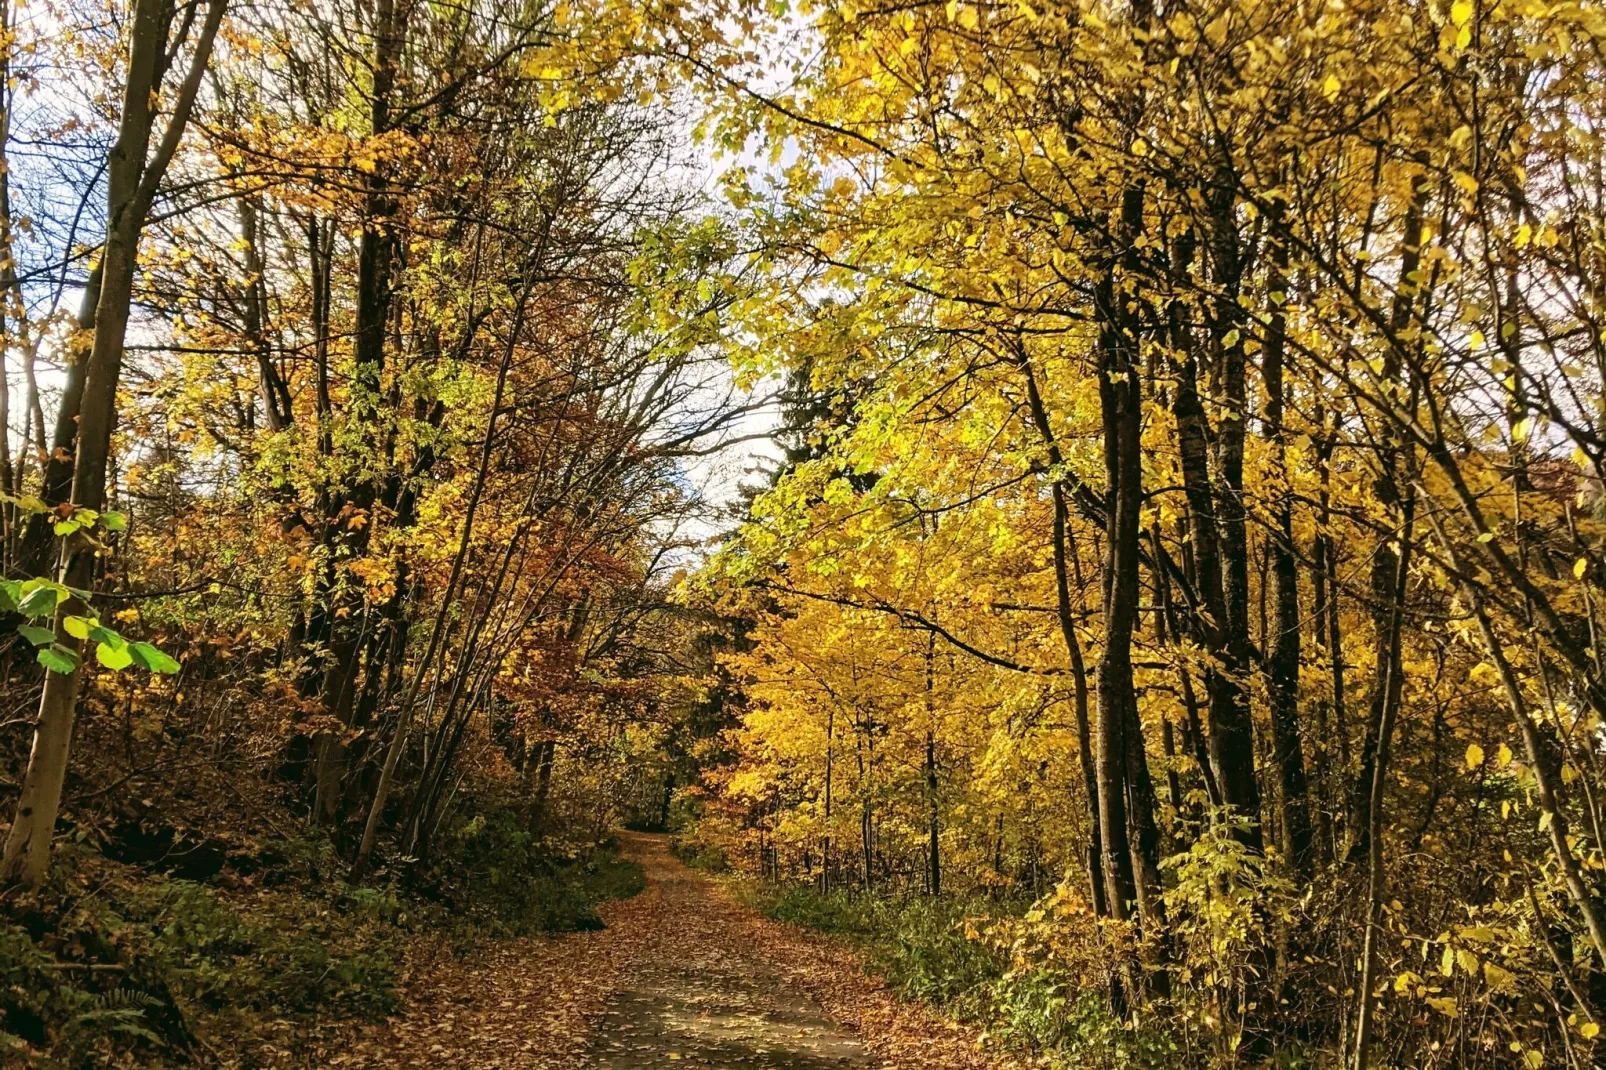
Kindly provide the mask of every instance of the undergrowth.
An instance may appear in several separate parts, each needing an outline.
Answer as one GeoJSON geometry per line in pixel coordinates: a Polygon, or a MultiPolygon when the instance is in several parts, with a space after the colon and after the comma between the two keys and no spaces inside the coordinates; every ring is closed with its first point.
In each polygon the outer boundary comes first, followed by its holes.
{"type": "Polygon", "coordinates": [[[205,882],[169,878],[106,859],[86,843],[63,849],[52,882],[36,896],[11,901],[0,918],[0,1064],[71,1070],[115,1066],[154,1067],[198,1063],[251,1068],[332,1022],[376,1019],[397,1008],[403,964],[425,946],[463,953],[490,938],[601,927],[595,908],[605,899],[634,895],[645,883],[639,865],[619,859],[608,844],[568,850],[544,847],[509,813],[493,813],[460,826],[428,871],[383,873],[362,887],[325,879],[342,868],[330,843],[308,840],[280,842],[261,852],[274,864],[227,869],[205,882]]]}
{"type": "Polygon", "coordinates": [[[698,837],[695,825],[690,832],[677,835],[670,840],[670,851],[682,863],[693,869],[714,874],[723,874],[730,871],[731,865],[725,848],[718,843],[698,837]]]}
{"type": "Polygon", "coordinates": [[[768,882],[743,884],[739,895],[764,915],[848,941],[899,996],[933,1005],[948,1014],[981,1026],[991,1040],[1007,1048],[1031,1054],[1040,1065],[1068,1070],[1145,1070],[1171,1065],[1176,1047],[1170,1037],[1154,1029],[1132,1028],[1108,1012],[1104,992],[1085,989],[1077,979],[1036,963],[1020,961],[978,934],[999,919],[1020,916],[1031,904],[986,898],[887,897],[851,890],[822,893],[810,885],[768,882]]]}

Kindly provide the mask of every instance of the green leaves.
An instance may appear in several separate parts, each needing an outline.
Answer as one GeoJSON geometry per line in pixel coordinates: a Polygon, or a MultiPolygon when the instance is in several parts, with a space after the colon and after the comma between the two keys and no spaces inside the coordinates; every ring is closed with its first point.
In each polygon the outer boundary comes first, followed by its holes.
{"type": "Polygon", "coordinates": [[[106,531],[117,533],[128,530],[129,522],[126,514],[118,511],[101,512],[96,510],[64,504],[53,507],[35,496],[16,496],[0,494],[0,501],[8,502],[20,511],[39,515],[54,514],[52,529],[56,535],[65,537],[80,531],[88,531],[98,526],[106,531]]]}
{"type": "Polygon", "coordinates": [[[49,511],[49,506],[38,497],[30,495],[18,496],[0,495],[0,501],[8,501],[22,511],[35,514],[42,514],[49,511]]]}
{"type": "MultiPolygon", "coordinates": [[[[24,581],[0,581],[0,607],[46,623],[18,625],[17,633],[38,648],[37,660],[49,670],[65,674],[75,671],[81,663],[81,656],[58,642],[54,628],[46,625],[52,620],[60,604],[71,597],[87,603],[91,595],[45,579],[24,581]]],[[[96,662],[108,670],[119,671],[136,664],[152,673],[171,674],[181,671],[179,662],[152,644],[142,642],[130,643],[115,630],[104,625],[94,615],[68,614],[61,618],[61,631],[82,643],[93,644],[96,662]]]]}
{"type": "Polygon", "coordinates": [[[177,673],[180,669],[179,663],[171,657],[150,644],[141,642],[129,644],[128,651],[132,660],[153,673],[172,674],[177,673]]]}
{"type": "Polygon", "coordinates": [[[53,644],[38,650],[37,661],[51,671],[66,675],[76,671],[79,664],[79,656],[69,649],[58,644],[53,644]]]}
{"type": "Polygon", "coordinates": [[[106,668],[116,671],[129,667],[134,659],[128,643],[119,633],[97,624],[89,630],[88,637],[97,643],[95,654],[97,662],[106,668]]]}
{"type": "Polygon", "coordinates": [[[97,662],[104,667],[111,670],[119,671],[130,666],[133,661],[133,656],[127,644],[116,646],[106,643],[101,643],[96,646],[95,654],[97,662]]]}
{"type": "Polygon", "coordinates": [[[35,646],[39,646],[53,643],[55,639],[55,632],[48,628],[29,625],[18,626],[17,632],[35,646]]]}
{"type": "Polygon", "coordinates": [[[43,617],[53,614],[60,598],[66,589],[48,581],[35,579],[21,584],[21,595],[18,601],[18,611],[26,617],[43,617]]]}

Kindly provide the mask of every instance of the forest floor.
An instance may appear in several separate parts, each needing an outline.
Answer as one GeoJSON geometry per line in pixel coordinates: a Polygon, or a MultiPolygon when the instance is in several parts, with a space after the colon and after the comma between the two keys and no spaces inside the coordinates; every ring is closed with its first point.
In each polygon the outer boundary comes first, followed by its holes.
{"type": "Polygon", "coordinates": [[[324,1052],[317,1065],[347,1068],[424,1067],[460,1070],[544,1070],[548,1068],[622,1070],[675,1066],[737,1070],[822,1070],[840,1067],[960,1070],[991,1070],[1004,1065],[980,1050],[974,1032],[895,997],[842,945],[766,919],[735,900],[721,882],[684,866],[669,854],[666,837],[623,833],[623,853],[643,865],[648,884],[640,895],[603,906],[604,930],[506,943],[470,960],[445,964],[411,984],[403,1013],[348,1039],[339,1052],[324,1052]]]}

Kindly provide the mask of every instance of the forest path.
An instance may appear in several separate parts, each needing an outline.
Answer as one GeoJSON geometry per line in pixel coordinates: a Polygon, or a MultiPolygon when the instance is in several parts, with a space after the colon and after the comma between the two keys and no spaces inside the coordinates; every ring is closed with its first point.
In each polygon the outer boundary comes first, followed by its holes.
{"type": "Polygon", "coordinates": [[[670,855],[666,836],[620,833],[624,855],[643,865],[648,885],[638,896],[602,905],[604,929],[559,937],[510,941],[465,961],[444,961],[409,984],[405,1012],[348,1040],[341,1051],[325,1051],[317,1067],[458,1070],[637,1070],[677,1067],[735,1070],[817,1070],[873,1067],[888,1070],[995,1070],[1007,1066],[978,1049],[974,1033],[895,997],[841,944],[763,918],[735,899],[722,881],[689,869],[670,855]]]}
{"type": "Polygon", "coordinates": [[[855,1033],[828,1018],[819,1002],[786,981],[771,962],[762,943],[751,939],[751,911],[724,894],[724,889],[672,858],[662,837],[626,834],[626,854],[642,865],[657,900],[650,929],[642,934],[627,986],[613,993],[592,1035],[586,1064],[603,1070],[635,1070],[680,1062],[689,1067],[756,1068],[803,1070],[877,1065],[855,1033]]]}

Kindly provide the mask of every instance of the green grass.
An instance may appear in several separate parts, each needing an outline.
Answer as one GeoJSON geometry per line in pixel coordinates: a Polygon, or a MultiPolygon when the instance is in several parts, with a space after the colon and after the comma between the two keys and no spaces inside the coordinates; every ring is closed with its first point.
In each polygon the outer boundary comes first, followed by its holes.
{"type": "Polygon", "coordinates": [[[916,896],[882,897],[849,890],[822,894],[812,887],[795,884],[748,885],[743,894],[749,903],[768,917],[844,938],[855,944],[893,989],[910,998],[926,1001],[968,1016],[984,1003],[987,990],[1003,976],[1008,963],[995,952],[964,936],[964,920],[988,909],[986,902],[916,896]]]}
{"type": "Polygon", "coordinates": [[[1146,1070],[1175,1065],[1175,1046],[1166,1034],[1151,1028],[1131,1028],[1108,1012],[1103,993],[1086,990],[1047,967],[1015,967],[1004,953],[965,934],[991,918],[1022,911],[1028,904],[977,898],[882,897],[851,890],[823,894],[807,884],[744,884],[740,896],[766,916],[849,941],[895,992],[981,1026],[996,1041],[1013,1050],[1027,1052],[1047,1066],[1080,1070],[1146,1070]]]}

